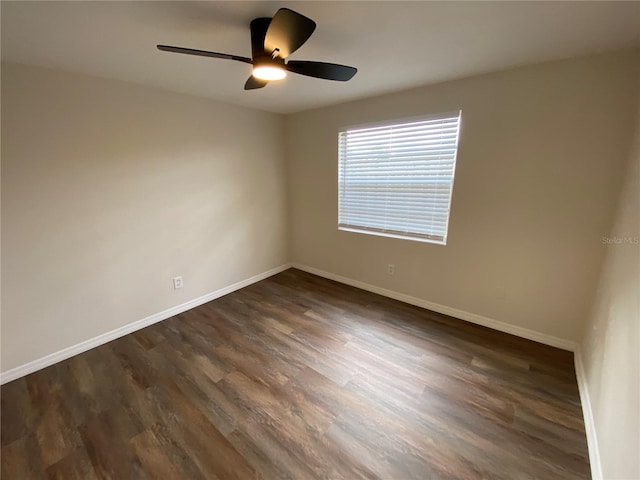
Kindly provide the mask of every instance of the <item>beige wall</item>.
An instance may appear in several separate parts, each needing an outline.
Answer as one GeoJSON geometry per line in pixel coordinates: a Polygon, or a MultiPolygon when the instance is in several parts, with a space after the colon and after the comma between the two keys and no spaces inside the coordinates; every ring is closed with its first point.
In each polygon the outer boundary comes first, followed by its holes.
{"type": "Polygon", "coordinates": [[[286,217],[283,146],[283,121],[281,116],[123,83],[38,68],[2,64],[2,372],[283,264],[286,260],[286,217]],[[174,292],[171,277],[183,275],[185,287],[174,292]]]}
{"type": "Polygon", "coordinates": [[[606,253],[598,288],[581,347],[582,362],[592,411],[604,478],[609,479],[640,479],[640,244],[640,148],[640,109],[634,146],[626,173],[626,179],[618,207],[614,225],[605,237],[612,243],[603,242],[600,248],[606,253]]]}
{"type": "Polygon", "coordinates": [[[608,226],[622,178],[625,154],[632,137],[633,106],[629,101],[638,90],[638,50],[526,67],[407,91],[296,114],[286,118],[291,256],[292,261],[311,267],[569,341],[578,340],[595,286],[602,255],[601,238],[608,226]],[[337,231],[337,134],[339,127],[446,111],[463,109],[460,143],[447,246],[337,231]],[[394,277],[386,273],[388,263],[396,264],[394,277]]]}

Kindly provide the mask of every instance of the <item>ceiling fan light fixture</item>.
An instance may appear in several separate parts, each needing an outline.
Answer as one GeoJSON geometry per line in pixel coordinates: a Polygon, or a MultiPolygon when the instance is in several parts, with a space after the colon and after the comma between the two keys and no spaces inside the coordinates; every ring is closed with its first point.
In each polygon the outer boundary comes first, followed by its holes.
{"type": "Polygon", "coordinates": [[[272,81],[284,79],[286,76],[286,71],[282,68],[278,66],[268,65],[261,65],[259,66],[254,66],[252,73],[253,76],[258,79],[268,81],[272,81]]]}
{"type": "Polygon", "coordinates": [[[280,8],[273,17],[261,17],[253,19],[250,23],[251,41],[251,58],[230,54],[166,45],[157,45],[158,49],[162,51],[231,60],[252,65],[252,74],[245,83],[244,90],[253,90],[265,87],[272,81],[284,80],[288,72],[316,78],[339,81],[348,81],[356,74],[357,69],[353,67],[325,62],[288,60],[289,56],[298,49],[310,38],[316,27],[316,23],[303,15],[287,8],[280,8]]]}

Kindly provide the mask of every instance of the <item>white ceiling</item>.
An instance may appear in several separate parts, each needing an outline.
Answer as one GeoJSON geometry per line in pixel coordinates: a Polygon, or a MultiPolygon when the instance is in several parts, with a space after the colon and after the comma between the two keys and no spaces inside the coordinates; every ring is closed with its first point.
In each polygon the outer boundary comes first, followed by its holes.
{"type": "Polygon", "coordinates": [[[275,112],[287,113],[431,83],[532,63],[575,56],[640,44],[640,2],[401,2],[397,1],[315,2],[282,2],[260,1],[236,2],[1,2],[2,60],[55,68],[154,86],[275,112]],[[255,17],[272,15],[280,8],[285,6],[314,19],[318,26],[313,36],[291,59],[324,61],[357,66],[360,72],[349,82],[333,82],[294,75],[260,90],[245,92],[243,86],[251,66],[237,62],[160,52],[154,46],[159,43],[250,56],[249,22],[255,17]]]}

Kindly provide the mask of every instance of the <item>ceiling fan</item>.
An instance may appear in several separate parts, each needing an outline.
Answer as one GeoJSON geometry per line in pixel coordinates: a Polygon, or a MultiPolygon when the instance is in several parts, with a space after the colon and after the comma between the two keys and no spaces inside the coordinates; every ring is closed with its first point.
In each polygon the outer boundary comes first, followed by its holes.
{"type": "Polygon", "coordinates": [[[222,53],[165,45],[156,45],[159,50],[178,53],[233,60],[253,65],[252,74],[243,86],[245,90],[257,89],[266,86],[268,82],[285,78],[287,71],[307,76],[331,80],[348,81],[356,74],[357,69],[353,67],[325,62],[284,60],[292,53],[298,49],[309,39],[316,27],[316,22],[292,10],[285,8],[280,8],[272,18],[264,17],[254,19],[250,24],[251,36],[252,58],[222,53]]]}

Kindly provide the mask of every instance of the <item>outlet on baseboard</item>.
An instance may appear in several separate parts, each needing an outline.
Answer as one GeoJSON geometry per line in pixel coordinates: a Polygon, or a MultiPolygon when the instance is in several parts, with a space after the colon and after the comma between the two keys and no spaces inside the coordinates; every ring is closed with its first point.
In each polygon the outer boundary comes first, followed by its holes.
{"type": "Polygon", "coordinates": [[[390,275],[394,275],[395,273],[395,265],[393,264],[388,264],[388,274],[390,275]]]}
{"type": "Polygon", "coordinates": [[[183,288],[183,277],[181,276],[176,276],[178,277],[174,277],[173,280],[174,289],[179,289],[183,288]]]}

